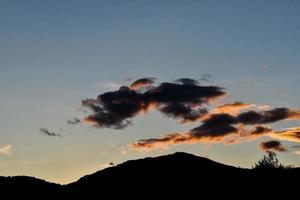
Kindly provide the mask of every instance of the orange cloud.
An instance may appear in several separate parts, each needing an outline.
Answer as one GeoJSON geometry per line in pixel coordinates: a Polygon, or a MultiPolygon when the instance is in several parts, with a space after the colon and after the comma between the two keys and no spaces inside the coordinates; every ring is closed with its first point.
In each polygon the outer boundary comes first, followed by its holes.
{"type": "Polygon", "coordinates": [[[158,138],[141,140],[130,145],[133,149],[151,150],[156,149],[165,149],[172,145],[183,144],[191,144],[200,142],[209,143],[213,143],[234,144],[249,141],[253,141],[264,136],[267,136],[271,138],[295,142],[300,142],[300,127],[296,127],[276,132],[270,128],[260,124],[268,124],[287,119],[297,119],[298,113],[294,110],[283,108],[277,108],[263,111],[247,111],[236,116],[226,113],[210,114],[207,118],[203,120],[201,125],[183,134],[178,133],[162,136],[158,138]]]}
{"type": "Polygon", "coordinates": [[[295,110],[290,110],[290,114],[288,119],[293,120],[299,120],[300,118],[300,109],[293,109],[295,110]]]}
{"type": "Polygon", "coordinates": [[[271,138],[282,140],[293,142],[295,142],[299,143],[300,141],[300,127],[291,127],[293,128],[288,128],[284,130],[280,131],[274,132],[271,134],[270,135],[271,138]]]}
{"type": "Polygon", "coordinates": [[[149,77],[151,78],[142,78],[137,80],[130,85],[130,89],[134,90],[138,90],[143,88],[147,88],[149,87],[155,82],[156,78],[149,77]]]}
{"type": "Polygon", "coordinates": [[[158,138],[140,140],[136,142],[129,145],[130,148],[134,150],[145,151],[150,151],[160,149],[167,149],[171,146],[175,145],[188,144],[195,144],[200,142],[213,144],[216,143],[221,143],[225,141],[230,141],[232,135],[230,134],[229,134],[225,136],[215,136],[217,137],[208,136],[198,137],[193,135],[189,133],[172,133],[174,134],[164,135],[158,138]]]}
{"type": "Polygon", "coordinates": [[[83,125],[84,124],[93,126],[97,126],[97,122],[95,120],[94,121],[92,117],[89,116],[85,118],[82,120],[83,125]]]}
{"type": "Polygon", "coordinates": [[[295,142],[300,142],[300,127],[289,128],[285,130],[281,131],[274,131],[270,128],[265,126],[256,126],[249,128],[242,125],[236,125],[236,131],[221,134],[213,135],[209,135],[209,134],[201,136],[202,135],[193,134],[191,131],[186,133],[175,133],[162,136],[158,138],[146,139],[140,140],[136,142],[129,145],[130,148],[134,150],[146,151],[150,151],[160,149],[168,149],[170,146],[184,144],[206,143],[213,144],[219,143],[228,144],[237,144],[237,143],[254,141],[262,137],[269,137],[275,139],[286,141],[295,142]]]}
{"type": "Polygon", "coordinates": [[[299,156],[300,156],[300,151],[294,151],[295,154],[299,156]]]}
{"type": "Polygon", "coordinates": [[[235,102],[233,103],[225,104],[221,105],[216,108],[212,110],[212,113],[226,113],[235,115],[237,114],[242,110],[246,109],[257,106],[254,104],[248,104],[241,102],[235,102]]]}

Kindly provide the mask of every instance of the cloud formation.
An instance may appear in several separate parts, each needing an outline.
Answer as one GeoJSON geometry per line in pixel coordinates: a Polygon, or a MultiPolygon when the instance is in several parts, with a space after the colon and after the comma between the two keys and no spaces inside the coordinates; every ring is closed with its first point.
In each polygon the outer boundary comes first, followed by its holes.
{"type": "Polygon", "coordinates": [[[256,126],[251,133],[251,135],[258,135],[267,134],[272,132],[272,129],[268,127],[264,126],[256,126]]]}
{"type": "Polygon", "coordinates": [[[189,106],[183,104],[177,103],[173,103],[169,104],[164,106],[165,107],[160,108],[160,110],[165,116],[176,119],[181,119],[180,122],[181,123],[193,122],[198,120],[199,119],[200,119],[208,114],[208,112],[206,108],[200,108],[202,107],[196,108],[192,108],[189,106]]]}
{"type": "Polygon", "coordinates": [[[270,151],[270,150],[282,152],[286,152],[287,151],[286,148],[284,148],[280,141],[274,140],[269,140],[271,141],[261,142],[260,141],[259,148],[260,146],[261,150],[266,151],[270,151]]]}
{"type": "Polygon", "coordinates": [[[148,78],[142,78],[135,81],[130,85],[130,89],[137,90],[142,89],[140,88],[144,88],[146,89],[150,87],[155,82],[156,78],[150,77],[148,78]]]}
{"type": "Polygon", "coordinates": [[[223,113],[234,114],[232,115],[237,114],[242,110],[248,109],[257,106],[253,104],[248,104],[241,102],[235,102],[233,103],[223,104],[219,106],[212,110],[212,113],[223,113]]]}
{"type": "Polygon", "coordinates": [[[277,122],[283,120],[294,119],[292,120],[300,119],[300,111],[298,110],[293,110],[286,108],[275,108],[275,109],[259,111],[250,111],[240,114],[237,119],[240,123],[242,123],[246,125],[261,124],[265,124],[277,122]]]}
{"type": "Polygon", "coordinates": [[[91,124],[96,127],[101,128],[107,128],[122,129],[131,124],[132,124],[131,119],[141,113],[145,113],[151,109],[156,109],[168,117],[177,119],[183,123],[197,120],[207,113],[207,112],[203,105],[209,103],[210,101],[225,95],[225,93],[222,88],[214,86],[200,86],[197,80],[184,78],[176,80],[175,82],[164,82],[153,86],[154,78],[143,78],[135,81],[129,86],[122,86],[119,90],[108,92],[101,94],[95,99],[86,99],[82,101],[82,105],[89,108],[92,113],[83,120],[84,123],[91,124]]]}
{"type": "Polygon", "coordinates": [[[263,136],[285,140],[300,142],[300,133],[298,128],[288,129],[283,131],[277,132],[266,126],[263,125],[287,119],[297,119],[298,112],[299,111],[285,108],[276,108],[274,109],[257,111],[252,110],[236,115],[225,113],[210,114],[208,118],[204,119],[200,125],[185,133],[177,133],[166,135],[156,139],[140,140],[130,145],[131,148],[139,150],[149,150],[161,148],[166,148],[171,145],[184,144],[188,144],[198,142],[221,143],[231,144],[243,141],[251,141],[263,136]]]}
{"type": "MultiPolygon", "coordinates": [[[[88,108],[89,112],[82,122],[98,128],[105,128],[122,129],[132,124],[132,119],[138,115],[146,113],[150,110],[154,109],[160,112],[166,117],[176,120],[181,123],[198,122],[199,125],[183,133],[174,133],[163,135],[157,138],[143,139],[129,145],[131,148],[141,150],[149,150],[163,148],[167,148],[171,145],[184,144],[191,144],[199,142],[218,143],[232,144],[247,141],[252,141],[264,136],[274,139],[296,142],[300,142],[300,128],[296,127],[280,131],[275,131],[268,125],[285,120],[300,120],[300,110],[283,107],[275,108],[266,105],[262,106],[245,103],[238,101],[231,103],[216,105],[212,108],[211,102],[227,95],[223,88],[217,86],[200,84],[199,80],[187,78],[182,78],[178,79],[173,82],[165,82],[157,83],[157,79],[150,77],[146,77],[134,81],[127,86],[122,86],[117,90],[106,92],[99,95],[94,99],[86,99],[82,101],[82,106],[88,108]]],[[[272,143],[262,143],[260,148],[266,148],[270,146],[272,143]]],[[[72,125],[81,121],[78,119],[68,122],[72,125]]]]}
{"type": "Polygon", "coordinates": [[[11,154],[12,149],[12,145],[7,145],[0,148],[0,154],[4,155],[8,155],[7,156],[11,154]]]}
{"type": "Polygon", "coordinates": [[[46,136],[58,137],[62,137],[61,134],[50,131],[48,129],[44,128],[40,128],[40,133],[46,136]]]}
{"type": "Polygon", "coordinates": [[[275,132],[271,134],[271,137],[276,139],[299,143],[300,141],[300,127],[290,127],[292,128],[288,128],[284,130],[278,131],[275,132]]]}

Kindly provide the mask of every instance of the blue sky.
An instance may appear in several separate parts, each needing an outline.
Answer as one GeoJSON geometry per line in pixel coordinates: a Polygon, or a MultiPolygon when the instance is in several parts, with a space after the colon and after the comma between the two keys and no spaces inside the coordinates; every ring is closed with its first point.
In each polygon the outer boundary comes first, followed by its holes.
{"type": "MultiPolygon", "coordinates": [[[[0,139],[0,147],[12,144],[11,155],[0,155],[0,175],[10,175],[21,174],[32,175],[57,182],[70,182],[84,174],[93,172],[111,161],[120,162],[133,158],[162,154],[162,152],[139,153],[135,152],[120,153],[122,147],[135,140],[157,136],[165,133],[187,129],[155,112],[134,119],[134,125],[124,130],[95,129],[88,126],[68,126],[65,121],[75,116],[84,116],[79,107],[81,100],[90,97],[94,98],[101,93],[112,89],[114,85],[129,84],[125,80],[131,77],[135,79],[147,76],[157,77],[161,81],[171,81],[181,77],[199,78],[201,74],[208,73],[212,75],[210,82],[226,88],[230,96],[227,101],[242,101],[256,104],[299,108],[300,54],[300,18],[299,14],[300,4],[297,0],[264,0],[193,1],[165,0],[160,1],[132,0],[125,1],[117,0],[102,1],[64,0],[39,1],[1,0],[0,5],[0,139]],[[64,133],[64,138],[48,138],[39,134],[40,126],[64,133]]],[[[207,156],[225,163],[249,167],[254,162],[262,156],[257,147],[257,141],[230,146],[214,145],[208,148],[201,144],[173,147],[165,152],[184,151],[207,156]]],[[[292,154],[280,154],[280,158],[288,164],[300,165],[299,157],[292,154]]],[[[286,124],[276,124],[276,128],[285,128],[286,124]]],[[[297,122],[288,122],[295,127],[297,122]]]]}

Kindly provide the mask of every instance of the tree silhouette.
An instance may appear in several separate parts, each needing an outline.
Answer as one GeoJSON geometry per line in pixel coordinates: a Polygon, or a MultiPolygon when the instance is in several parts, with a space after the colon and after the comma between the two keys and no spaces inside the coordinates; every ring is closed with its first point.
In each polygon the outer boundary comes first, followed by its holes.
{"type": "Polygon", "coordinates": [[[283,169],[284,167],[285,166],[281,163],[279,161],[277,157],[276,153],[275,153],[271,151],[267,151],[267,155],[264,155],[264,157],[256,163],[255,164],[254,168],[257,169],[283,169]]]}

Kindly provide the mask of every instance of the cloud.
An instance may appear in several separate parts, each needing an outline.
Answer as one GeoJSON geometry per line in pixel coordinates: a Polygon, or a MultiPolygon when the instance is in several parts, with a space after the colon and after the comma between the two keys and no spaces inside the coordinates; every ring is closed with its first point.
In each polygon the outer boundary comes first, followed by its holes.
{"type": "Polygon", "coordinates": [[[295,142],[299,143],[300,141],[300,127],[290,127],[292,128],[288,128],[284,130],[278,131],[275,132],[270,135],[272,138],[282,140],[293,142],[295,142]]]}
{"type": "Polygon", "coordinates": [[[130,89],[137,90],[143,88],[148,88],[155,82],[156,78],[150,77],[148,78],[142,78],[135,81],[130,85],[130,89]]]}
{"type": "Polygon", "coordinates": [[[131,119],[141,113],[145,113],[151,109],[156,109],[163,113],[165,116],[178,119],[183,123],[197,120],[206,114],[206,110],[202,106],[217,98],[226,95],[222,88],[214,86],[200,86],[197,81],[192,79],[179,79],[174,82],[163,82],[156,86],[152,85],[154,83],[153,78],[144,78],[137,80],[130,85],[130,87],[122,86],[119,90],[108,92],[101,94],[95,99],[87,99],[82,101],[82,105],[89,108],[92,113],[83,120],[83,122],[99,128],[107,128],[122,129],[132,124],[131,119]]]}
{"type": "Polygon", "coordinates": [[[265,134],[272,133],[272,129],[268,127],[264,126],[255,126],[253,130],[252,130],[250,134],[253,135],[261,135],[265,134]]]}
{"type": "Polygon", "coordinates": [[[272,129],[266,126],[263,126],[259,125],[247,127],[247,126],[240,124],[239,124],[236,126],[238,130],[237,134],[233,135],[232,136],[229,140],[225,141],[226,140],[220,141],[223,142],[225,144],[235,144],[245,142],[250,142],[258,139],[264,136],[269,136],[273,131],[272,129]]]}
{"type": "Polygon", "coordinates": [[[147,139],[143,139],[133,143],[129,145],[130,148],[136,150],[146,151],[150,151],[156,149],[166,149],[171,145],[173,145],[181,143],[192,143],[191,137],[189,133],[182,134],[180,133],[173,133],[173,134],[162,136],[158,138],[147,139]]]}
{"type": "MultiPolygon", "coordinates": [[[[187,78],[180,78],[172,82],[165,82],[157,83],[155,78],[151,77],[145,77],[134,81],[126,86],[120,86],[119,89],[103,93],[99,95],[94,99],[88,98],[82,101],[82,106],[88,108],[87,116],[82,120],[76,118],[67,122],[73,124],[81,122],[99,128],[104,128],[123,129],[132,124],[132,119],[140,114],[144,114],[151,110],[156,110],[163,114],[163,116],[176,120],[180,123],[198,122],[198,126],[181,133],[177,132],[163,135],[157,138],[145,139],[140,140],[129,145],[131,148],[139,150],[144,149],[148,150],[167,148],[172,145],[185,144],[193,144],[199,142],[233,144],[248,141],[252,141],[265,136],[274,139],[296,142],[300,142],[300,128],[296,127],[280,131],[274,131],[269,125],[280,121],[289,120],[300,120],[300,110],[283,107],[275,108],[246,103],[238,101],[217,106],[211,102],[227,95],[223,88],[211,85],[204,85],[200,84],[199,80],[187,78]]],[[[49,131],[45,134],[54,135],[49,131]]],[[[260,144],[265,146],[270,143],[260,144]]]]}
{"type": "Polygon", "coordinates": [[[189,132],[181,134],[182,133],[175,133],[163,136],[159,138],[146,139],[140,140],[130,145],[131,148],[134,149],[146,151],[156,149],[167,149],[170,145],[183,144],[193,144],[199,142],[207,142],[214,143],[223,141],[227,137],[238,132],[237,128],[233,126],[236,122],[234,117],[230,115],[226,114],[217,114],[211,116],[203,122],[203,124],[197,127],[190,130],[189,132]]]}
{"type": "Polygon", "coordinates": [[[8,155],[7,156],[11,154],[12,149],[12,145],[7,145],[0,148],[0,154],[4,155],[8,155]]]}
{"type": "Polygon", "coordinates": [[[83,101],[82,105],[89,107],[93,113],[85,118],[83,122],[94,125],[95,127],[102,128],[110,128],[121,129],[131,124],[130,118],[136,116],[139,112],[144,110],[148,110],[149,106],[149,103],[144,101],[142,94],[123,85],[119,90],[102,94],[95,100],[88,99],[83,101]]]}
{"type": "Polygon", "coordinates": [[[192,129],[190,132],[191,135],[198,138],[205,137],[215,138],[216,137],[222,137],[232,133],[237,133],[238,129],[232,125],[236,124],[236,120],[233,116],[226,114],[215,114],[210,117],[210,118],[203,121],[203,124],[197,127],[192,129]]]}
{"type": "Polygon", "coordinates": [[[300,142],[300,128],[293,128],[278,132],[273,131],[271,128],[261,125],[288,119],[293,115],[295,111],[285,108],[275,108],[275,109],[256,111],[248,111],[237,116],[225,113],[210,114],[206,119],[202,120],[202,124],[181,135],[180,133],[169,134],[156,139],[154,138],[147,140],[140,140],[130,145],[131,148],[141,150],[149,150],[163,148],[167,148],[171,145],[184,144],[188,144],[200,142],[233,144],[245,141],[251,141],[259,138],[263,136],[296,142],[300,142]]]}
{"type": "Polygon", "coordinates": [[[299,151],[294,151],[295,154],[299,156],[300,156],[300,151],[298,150],[299,151]]]}
{"type": "Polygon", "coordinates": [[[73,125],[77,124],[81,122],[81,120],[75,117],[75,118],[68,120],[67,121],[68,124],[73,125]]]}
{"type": "Polygon", "coordinates": [[[289,115],[288,119],[293,120],[299,120],[300,118],[300,109],[296,109],[292,110],[289,110],[289,115]]]}
{"type": "Polygon", "coordinates": [[[200,119],[208,114],[208,112],[206,108],[200,108],[202,107],[195,109],[183,104],[180,104],[174,103],[165,106],[160,109],[161,112],[167,116],[171,118],[177,119],[181,119],[180,122],[181,123],[193,122],[198,120],[199,119],[200,119]]]}
{"type": "Polygon", "coordinates": [[[265,124],[277,122],[283,120],[291,119],[295,120],[296,119],[300,119],[300,111],[298,110],[293,110],[286,108],[275,108],[275,109],[259,111],[250,111],[240,114],[237,118],[238,121],[246,125],[261,124],[265,124]]]}
{"type": "Polygon", "coordinates": [[[181,78],[174,81],[177,83],[178,83],[186,85],[198,85],[199,83],[200,82],[194,79],[186,78],[181,78]]]}
{"type": "Polygon", "coordinates": [[[40,128],[40,133],[47,136],[58,137],[62,137],[61,134],[50,131],[48,129],[44,128],[40,128]]]}
{"type": "Polygon", "coordinates": [[[287,151],[283,146],[280,141],[274,140],[269,140],[271,141],[261,142],[260,141],[259,147],[264,151],[268,151],[273,150],[283,152],[287,151]]]}
{"type": "Polygon", "coordinates": [[[221,105],[212,110],[212,113],[227,113],[231,114],[235,115],[233,114],[237,114],[242,110],[246,109],[257,106],[254,104],[248,104],[241,102],[233,102],[235,103],[230,103],[221,105]]]}

